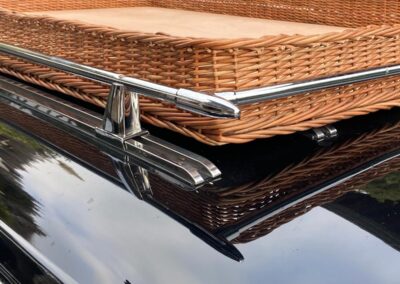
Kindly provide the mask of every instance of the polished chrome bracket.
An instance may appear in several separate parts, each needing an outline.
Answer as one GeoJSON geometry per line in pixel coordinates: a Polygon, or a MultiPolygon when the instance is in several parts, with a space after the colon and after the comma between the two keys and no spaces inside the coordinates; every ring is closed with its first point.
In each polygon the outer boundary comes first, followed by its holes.
{"type": "Polygon", "coordinates": [[[322,144],[330,142],[334,140],[338,137],[338,133],[337,129],[333,126],[332,125],[322,126],[324,127],[315,128],[305,132],[305,136],[318,143],[318,144],[322,144]]]}
{"type": "Polygon", "coordinates": [[[135,137],[144,135],[149,133],[147,131],[142,129],[140,121],[139,98],[137,93],[129,91],[124,85],[117,83],[113,83],[111,86],[106,107],[105,110],[101,128],[96,128],[96,134],[101,137],[115,143],[122,143],[127,140],[135,137]]]}

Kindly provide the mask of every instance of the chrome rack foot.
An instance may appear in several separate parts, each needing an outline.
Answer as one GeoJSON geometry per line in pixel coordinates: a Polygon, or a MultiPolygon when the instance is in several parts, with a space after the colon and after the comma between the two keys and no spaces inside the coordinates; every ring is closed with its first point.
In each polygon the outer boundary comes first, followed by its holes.
{"type": "Polygon", "coordinates": [[[333,126],[332,125],[322,126],[324,127],[315,128],[305,132],[304,135],[319,144],[324,144],[329,143],[333,141],[338,137],[338,133],[337,129],[333,126]]]}
{"type": "Polygon", "coordinates": [[[117,161],[120,166],[116,170],[129,171],[129,165],[134,164],[152,173],[158,174],[162,177],[183,187],[196,188],[218,179],[221,173],[213,163],[203,157],[153,136],[140,126],[137,94],[129,91],[118,85],[113,84],[104,116],[89,111],[67,101],[19,82],[0,76],[0,102],[4,103],[40,119],[53,124],[93,144],[117,161]]]}

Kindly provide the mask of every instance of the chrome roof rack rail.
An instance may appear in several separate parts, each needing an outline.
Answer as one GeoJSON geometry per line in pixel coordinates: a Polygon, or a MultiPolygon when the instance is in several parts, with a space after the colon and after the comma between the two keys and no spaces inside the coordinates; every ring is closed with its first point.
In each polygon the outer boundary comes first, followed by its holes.
{"type": "Polygon", "coordinates": [[[400,65],[394,65],[392,66],[388,66],[376,68],[355,72],[310,80],[280,84],[240,91],[232,92],[225,92],[215,93],[215,95],[237,105],[242,105],[255,103],[297,95],[322,90],[329,88],[339,87],[356,83],[364,82],[396,75],[400,75],[400,65]]]}
{"type": "MultiPolygon", "coordinates": [[[[225,118],[238,118],[240,114],[240,110],[230,102],[220,98],[202,93],[181,88],[177,89],[154,83],[95,68],[83,65],[57,57],[45,55],[40,53],[0,42],[0,52],[6,54],[20,58],[28,61],[57,69],[83,78],[111,85],[115,84],[124,87],[129,93],[136,93],[146,97],[163,101],[174,105],[178,108],[194,113],[210,117],[225,118]]],[[[116,91],[115,87],[112,91],[116,91]]]]}
{"type": "Polygon", "coordinates": [[[195,188],[219,178],[221,172],[213,163],[203,157],[153,136],[141,127],[139,109],[139,95],[163,101],[172,104],[178,108],[197,114],[211,117],[224,118],[234,118],[239,117],[240,111],[235,105],[223,99],[209,95],[184,89],[176,89],[75,63],[58,57],[53,57],[0,42],[0,53],[6,54],[38,64],[54,68],[81,77],[111,85],[110,93],[103,117],[88,111],[59,98],[0,76],[0,100],[14,107],[24,111],[34,116],[59,125],[91,141],[100,146],[109,146],[107,152],[113,152],[113,157],[118,157],[121,162],[128,163],[132,160],[152,172],[156,172],[166,178],[180,183],[195,188]]]}

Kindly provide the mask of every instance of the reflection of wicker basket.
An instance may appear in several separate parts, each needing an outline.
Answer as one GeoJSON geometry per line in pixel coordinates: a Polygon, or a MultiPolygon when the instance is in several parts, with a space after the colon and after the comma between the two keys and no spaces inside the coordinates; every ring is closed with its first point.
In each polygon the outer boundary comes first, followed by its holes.
{"type": "Polygon", "coordinates": [[[295,205],[274,216],[252,227],[244,232],[238,237],[233,240],[234,243],[245,243],[259,238],[269,233],[278,227],[309,211],[313,208],[331,202],[335,200],[344,194],[351,191],[357,190],[359,185],[360,186],[364,185],[370,181],[383,176],[392,172],[400,170],[400,158],[396,158],[386,163],[380,165],[353,178],[352,179],[330,189],[295,205]]]}
{"type": "MultiPolygon", "coordinates": [[[[0,7],[14,11],[0,10],[0,41],[36,50],[47,54],[61,56],[77,62],[176,87],[181,87],[210,93],[214,92],[240,90],[281,83],[308,79],[400,63],[399,25],[400,19],[400,9],[397,1],[350,0],[332,1],[312,0],[295,1],[259,0],[255,1],[237,0],[217,1],[213,0],[189,1],[170,0],[166,1],[134,0],[111,1],[45,0],[17,1],[0,0],[0,7]],[[211,12],[279,20],[283,20],[349,27],[346,31],[312,36],[292,35],[267,36],[253,39],[199,39],[126,31],[40,16],[27,15],[22,12],[50,10],[118,7],[155,6],[211,12]]],[[[400,105],[400,79],[392,77],[385,79],[255,104],[243,106],[241,120],[222,120],[200,117],[182,112],[172,107],[146,99],[141,99],[142,121],[179,132],[208,144],[241,143],[256,139],[308,129],[353,116],[400,105]]],[[[0,55],[0,71],[23,79],[82,99],[103,107],[107,93],[107,88],[54,70],[22,62],[13,58],[0,55]]]]}
{"type": "MultiPolygon", "coordinates": [[[[341,174],[345,173],[363,163],[399,148],[400,136],[400,121],[382,129],[371,132],[332,148],[321,151],[302,161],[292,165],[267,178],[242,185],[235,185],[223,188],[214,187],[210,188],[202,188],[199,193],[190,192],[174,187],[154,176],[150,178],[151,186],[154,200],[171,211],[200,226],[212,232],[220,231],[229,226],[234,225],[260,211],[269,208],[282,202],[341,174]]],[[[114,179],[118,180],[111,161],[106,155],[93,146],[30,116],[14,109],[0,104],[0,119],[8,120],[28,131],[35,129],[35,134],[62,149],[93,167],[98,171],[106,174],[114,179]]],[[[306,200],[255,226],[243,232],[233,242],[246,242],[260,237],[270,232],[279,226],[308,211],[314,207],[332,201],[347,192],[356,189],[360,185],[392,171],[400,170],[400,158],[396,158],[359,175],[337,186],[306,200]]]]}
{"type": "MultiPolygon", "coordinates": [[[[400,140],[400,122],[395,125],[366,134],[332,149],[323,151],[285,169],[274,175],[257,182],[228,188],[210,188],[206,191],[201,191],[197,194],[156,185],[152,184],[154,198],[160,202],[191,221],[204,227],[211,231],[220,231],[252,216],[260,210],[264,210],[276,205],[319,185],[326,181],[345,173],[366,162],[398,148],[400,140]]],[[[300,203],[242,233],[234,242],[246,242],[268,233],[281,224],[285,223],[316,206],[333,200],[345,193],[355,189],[357,185],[365,183],[386,173],[400,169],[400,159],[396,158],[387,163],[380,165],[337,186],[300,203]]]]}

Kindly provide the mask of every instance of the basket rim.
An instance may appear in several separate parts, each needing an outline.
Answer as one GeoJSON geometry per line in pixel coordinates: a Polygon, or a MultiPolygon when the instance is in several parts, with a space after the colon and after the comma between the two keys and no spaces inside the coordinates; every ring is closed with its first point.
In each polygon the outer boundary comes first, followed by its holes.
{"type": "Polygon", "coordinates": [[[282,50],[288,50],[300,47],[325,47],[332,44],[339,43],[343,44],[350,41],[362,41],[372,39],[379,37],[386,38],[400,38],[400,24],[369,25],[364,27],[348,28],[341,32],[331,32],[322,34],[310,35],[288,35],[284,34],[278,35],[268,35],[256,38],[237,38],[233,39],[215,38],[217,39],[177,36],[161,33],[152,33],[128,30],[119,29],[102,25],[93,24],[72,20],[62,20],[51,16],[33,15],[21,12],[11,10],[0,7],[0,15],[5,16],[12,17],[14,21],[22,21],[31,20],[38,23],[47,24],[63,30],[69,30],[86,32],[94,35],[107,36],[119,40],[130,42],[140,42],[149,44],[151,46],[170,46],[173,48],[203,48],[211,50],[227,50],[244,49],[261,50],[265,49],[282,50]]]}

